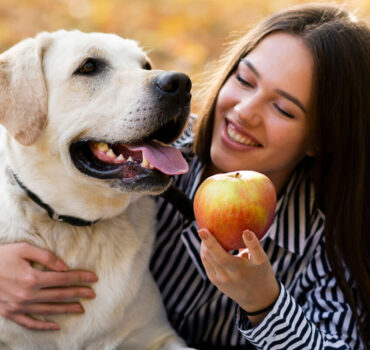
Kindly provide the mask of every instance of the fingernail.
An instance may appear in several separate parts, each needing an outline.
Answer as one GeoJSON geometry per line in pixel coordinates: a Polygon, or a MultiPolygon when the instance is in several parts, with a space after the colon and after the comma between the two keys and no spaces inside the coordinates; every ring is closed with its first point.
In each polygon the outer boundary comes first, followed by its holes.
{"type": "Polygon", "coordinates": [[[60,326],[56,324],[55,325],[51,325],[50,328],[50,330],[60,330],[60,326]]]}
{"type": "Polygon", "coordinates": [[[202,240],[206,240],[208,238],[208,234],[206,230],[200,229],[198,232],[199,235],[202,240]]]}
{"type": "Polygon", "coordinates": [[[61,260],[57,260],[56,262],[56,266],[58,269],[58,270],[62,271],[66,271],[68,270],[68,266],[63,262],[61,260]]]}
{"type": "Polygon", "coordinates": [[[244,237],[247,241],[251,241],[253,238],[253,236],[251,232],[252,231],[246,230],[243,232],[244,237]]]}
{"type": "Polygon", "coordinates": [[[86,281],[89,282],[94,282],[98,281],[98,277],[95,275],[90,275],[86,277],[86,281]]]}
{"type": "Polygon", "coordinates": [[[96,294],[92,291],[88,291],[83,293],[83,297],[88,298],[95,298],[96,294]]]}
{"type": "Polygon", "coordinates": [[[73,307],[72,310],[73,312],[80,313],[84,312],[84,310],[82,306],[81,305],[77,305],[73,307]]]}

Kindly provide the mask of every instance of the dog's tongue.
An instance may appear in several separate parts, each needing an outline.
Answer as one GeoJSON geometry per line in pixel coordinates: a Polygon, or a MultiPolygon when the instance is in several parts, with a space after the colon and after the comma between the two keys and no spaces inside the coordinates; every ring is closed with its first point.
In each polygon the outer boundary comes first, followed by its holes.
{"type": "Polygon", "coordinates": [[[162,145],[156,142],[151,142],[136,146],[125,146],[133,151],[141,151],[145,157],[150,163],[153,167],[157,169],[163,173],[169,175],[177,175],[186,173],[189,169],[186,161],[179,150],[173,147],[167,146],[162,145]]]}

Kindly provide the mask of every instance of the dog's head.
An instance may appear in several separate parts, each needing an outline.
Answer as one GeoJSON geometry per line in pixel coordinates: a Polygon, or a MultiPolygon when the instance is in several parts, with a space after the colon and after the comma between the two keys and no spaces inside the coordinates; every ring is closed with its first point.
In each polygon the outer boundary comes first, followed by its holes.
{"type": "Polygon", "coordinates": [[[98,187],[116,188],[124,192],[160,193],[167,188],[173,175],[187,171],[187,166],[179,152],[167,146],[177,138],[185,127],[190,109],[190,79],[183,73],[153,70],[146,54],[135,42],[110,34],[59,31],[54,33],[43,33],[32,39],[25,40],[0,55],[0,120],[12,138],[11,142],[20,146],[11,147],[14,169],[19,172],[26,162],[30,171],[33,166],[57,180],[64,176],[82,185],[93,182],[98,187]]]}

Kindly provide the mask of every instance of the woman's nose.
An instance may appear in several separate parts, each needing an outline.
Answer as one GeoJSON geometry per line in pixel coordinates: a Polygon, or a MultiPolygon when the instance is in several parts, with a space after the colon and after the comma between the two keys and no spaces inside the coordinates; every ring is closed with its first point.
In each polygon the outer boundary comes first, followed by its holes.
{"type": "Polygon", "coordinates": [[[262,118],[261,107],[259,101],[255,98],[250,98],[247,100],[242,100],[234,106],[234,111],[238,119],[244,123],[248,126],[252,127],[256,127],[260,126],[262,122],[262,118]]]}

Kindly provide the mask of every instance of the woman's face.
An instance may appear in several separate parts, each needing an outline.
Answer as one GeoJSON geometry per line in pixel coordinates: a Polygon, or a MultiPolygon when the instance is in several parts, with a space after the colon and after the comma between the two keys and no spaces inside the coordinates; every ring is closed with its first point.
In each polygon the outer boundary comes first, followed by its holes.
{"type": "Polygon", "coordinates": [[[259,45],[241,60],[236,70],[228,79],[220,91],[216,103],[214,124],[211,147],[211,157],[215,172],[227,172],[239,170],[254,170],[265,174],[271,179],[279,192],[286,181],[290,173],[306,154],[311,154],[309,147],[309,136],[307,132],[307,112],[309,108],[312,82],[313,64],[311,53],[300,38],[284,33],[274,33],[265,38],[259,45]]]}

